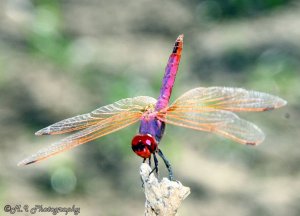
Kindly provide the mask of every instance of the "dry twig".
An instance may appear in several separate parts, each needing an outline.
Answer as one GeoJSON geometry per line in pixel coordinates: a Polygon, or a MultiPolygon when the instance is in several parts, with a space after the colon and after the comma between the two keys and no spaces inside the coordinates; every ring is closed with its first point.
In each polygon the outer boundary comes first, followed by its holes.
{"type": "Polygon", "coordinates": [[[145,206],[145,216],[172,216],[176,215],[178,209],[181,203],[190,193],[190,188],[184,186],[178,181],[171,181],[167,178],[163,178],[160,182],[153,173],[150,176],[151,169],[149,165],[145,163],[143,163],[140,168],[140,173],[144,186],[144,191],[146,199],[145,206]]]}

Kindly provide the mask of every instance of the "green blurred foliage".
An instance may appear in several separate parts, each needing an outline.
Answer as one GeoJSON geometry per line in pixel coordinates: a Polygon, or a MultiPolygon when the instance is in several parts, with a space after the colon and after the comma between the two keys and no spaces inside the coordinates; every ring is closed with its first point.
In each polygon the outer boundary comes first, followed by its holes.
{"type": "Polygon", "coordinates": [[[195,0],[191,0],[191,6],[196,5],[201,5],[201,11],[208,17],[212,19],[236,19],[242,17],[253,17],[259,15],[265,15],[266,12],[269,12],[281,6],[288,4],[291,0],[288,1],[284,0],[203,0],[199,1],[195,0]]]}
{"type": "Polygon", "coordinates": [[[62,30],[63,28],[62,24],[63,24],[61,13],[60,5],[58,1],[36,1],[34,7],[35,5],[35,19],[30,27],[28,35],[26,39],[28,40],[28,45],[32,50],[33,54],[45,56],[55,63],[64,66],[69,63],[68,48],[70,43],[70,39],[66,36],[62,30]]]}

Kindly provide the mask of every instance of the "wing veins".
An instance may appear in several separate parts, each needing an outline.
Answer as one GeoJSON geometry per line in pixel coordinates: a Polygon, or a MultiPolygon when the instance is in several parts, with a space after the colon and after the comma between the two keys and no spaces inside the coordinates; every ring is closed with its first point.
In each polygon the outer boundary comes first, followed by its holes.
{"type": "Polygon", "coordinates": [[[35,154],[27,158],[19,163],[18,165],[25,165],[33,163],[38,161],[43,160],[52,156],[80,145],[95,139],[116,131],[128,126],[138,121],[141,115],[140,111],[133,113],[126,113],[126,115],[123,113],[118,114],[111,117],[100,122],[99,123],[67,137],[51,145],[50,146],[39,151],[35,154]]]}

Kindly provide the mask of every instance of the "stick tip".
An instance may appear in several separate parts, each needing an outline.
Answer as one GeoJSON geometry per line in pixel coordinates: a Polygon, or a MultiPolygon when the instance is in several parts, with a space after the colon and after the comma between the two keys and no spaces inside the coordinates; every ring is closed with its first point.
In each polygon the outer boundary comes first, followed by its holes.
{"type": "Polygon", "coordinates": [[[184,186],[178,181],[171,181],[167,178],[163,178],[160,182],[157,178],[151,171],[152,170],[148,164],[142,163],[140,170],[140,174],[142,178],[145,196],[146,197],[145,210],[145,215],[175,215],[182,202],[190,193],[190,188],[184,186]]]}

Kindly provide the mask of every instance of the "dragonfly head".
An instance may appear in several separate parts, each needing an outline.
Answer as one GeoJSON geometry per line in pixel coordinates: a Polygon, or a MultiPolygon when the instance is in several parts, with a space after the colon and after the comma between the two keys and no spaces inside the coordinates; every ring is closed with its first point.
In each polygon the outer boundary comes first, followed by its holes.
{"type": "Polygon", "coordinates": [[[135,136],[134,137],[132,140],[132,150],[139,156],[143,158],[148,158],[152,155],[151,154],[155,152],[157,148],[157,143],[155,139],[152,135],[148,134],[139,134],[135,136]]]}

